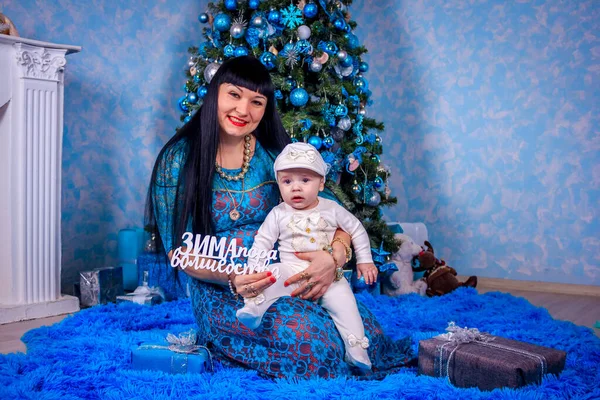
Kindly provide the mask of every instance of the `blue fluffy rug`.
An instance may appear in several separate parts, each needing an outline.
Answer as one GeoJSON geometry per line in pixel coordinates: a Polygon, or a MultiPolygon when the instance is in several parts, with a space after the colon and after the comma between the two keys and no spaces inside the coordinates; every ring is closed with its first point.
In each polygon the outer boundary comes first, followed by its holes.
{"type": "Polygon", "coordinates": [[[493,334],[568,351],[566,367],[560,377],[547,376],[541,385],[532,385],[517,390],[497,389],[491,392],[455,388],[444,379],[416,375],[416,368],[410,368],[379,381],[360,381],[349,379],[299,381],[263,380],[251,371],[236,369],[222,369],[213,373],[180,375],[171,375],[158,372],[134,371],[129,368],[129,347],[142,341],[163,339],[168,332],[179,333],[194,326],[189,300],[182,300],[151,307],[128,304],[99,306],[84,310],[50,327],[43,327],[27,332],[22,339],[27,345],[28,354],[12,354],[0,357],[0,399],[73,399],[90,398],[113,399],[257,399],[320,399],[325,398],[348,399],[560,399],[600,399],[600,340],[591,329],[552,319],[546,309],[533,307],[527,300],[496,292],[479,295],[472,289],[462,289],[440,298],[424,298],[410,294],[399,298],[358,296],[378,317],[386,332],[394,338],[413,337],[415,352],[419,340],[426,339],[443,332],[450,320],[461,326],[475,327],[493,334]]]}

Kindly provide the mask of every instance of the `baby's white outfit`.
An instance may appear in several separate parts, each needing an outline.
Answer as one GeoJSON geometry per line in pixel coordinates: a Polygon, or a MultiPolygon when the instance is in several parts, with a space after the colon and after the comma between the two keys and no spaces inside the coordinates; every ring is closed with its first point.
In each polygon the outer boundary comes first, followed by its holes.
{"type": "MultiPolygon", "coordinates": [[[[351,235],[357,263],[372,263],[370,244],[367,232],[355,216],[333,201],[319,197],[317,206],[309,210],[297,210],[283,202],[272,209],[257,232],[253,246],[254,254],[260,254],[257,250],[264,250],[264,255],[274,247],[274,243],[278,240],[280,263],[272,264],[267,268],[277,274],[278,268],[280,276],[276,282],[257,297],[245,299],[245,306],[236,312],[238,319],[252,330],[258,327],[266,310],[280,297],[289,296],[299,285],[284,286],[284,281],[290,277],[305,270],[310,263],[296,257],[294,253],[320,250],[330,244],[338,227],[351,235]]],[[[346,361],[363,369],[371,369],[371,364],[367,351],[369,341],[364,334],[364,327],[357,306],[355,297],[347,280],[343,278],[330,286],[319,302],[331,316],[346,345],[346,361]]],[[[249,266],[263,266],[266,260],[254,258],[247,261],[249,266]]]]}

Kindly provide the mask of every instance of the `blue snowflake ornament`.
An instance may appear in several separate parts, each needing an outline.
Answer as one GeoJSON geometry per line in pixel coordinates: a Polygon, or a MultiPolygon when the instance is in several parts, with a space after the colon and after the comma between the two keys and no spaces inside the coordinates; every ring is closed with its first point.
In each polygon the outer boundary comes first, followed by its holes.
{"type": "Polygon", "coordinates": [[[294,29],[299,26],[303,24],[302,11],[292,4],[290,6],[280,12],[282,16],[281,19],[286,26],[290,29],[294,29]]]}

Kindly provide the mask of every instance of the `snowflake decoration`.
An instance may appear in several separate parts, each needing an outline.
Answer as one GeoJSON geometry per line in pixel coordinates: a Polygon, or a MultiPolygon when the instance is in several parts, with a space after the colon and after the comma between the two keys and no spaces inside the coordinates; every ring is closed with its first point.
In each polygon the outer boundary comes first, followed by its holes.
{"type": "Polygon", "coordinates": [[[299,55],[298,52],[295,48],[287,51],[285,55],[286,59],[285,64],[292,69],[298,64],[299,55]]]}
{"type": "Polygon", "coordinates": [[[294,29],[299,26],[303,24],[302,11],[292,4],[285,9],[281,11],[283,23],[290,29],[294,29]]]}

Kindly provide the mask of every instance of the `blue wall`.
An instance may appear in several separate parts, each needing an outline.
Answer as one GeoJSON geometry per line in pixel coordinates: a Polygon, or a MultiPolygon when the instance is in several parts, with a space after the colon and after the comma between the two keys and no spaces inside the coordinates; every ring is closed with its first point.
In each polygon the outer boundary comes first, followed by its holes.
{"type": "MultiPolygon", "coordinates": [[[[433,0],[413,1],[356,1],[350,9],[359,26],[356,32],[370,50],[366,58],[372,68],[367,74],[375,102],[368,114],[386,122],[384,162],[392,168],[391,186],[400,204],[384,211],[389,220],[426,221],[435,250],[462,274],[515,279],[600,285],[600,242],[598,231],[600,173],[599,152],[600,79],[599,6],[593,1],[470,2],[433,0]]],[[[82,53],[69,56],[66,77],[65,131],[63,157],[63,280],[65,292],[80,270],[114,263],[117,230],[142,224],[145,193],[152,163],[161,145],[172,135],[179,118],[174,106],[181,93],[188,46],[200,43],[201,27],[196,18],[207,2],[186,0],[178,2],[102,0],[93,7],[84,2],[0,1],[1,10],[13,19],[23,37],[84,46],[82,53]]]]}

